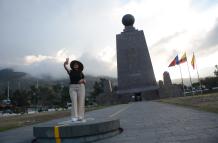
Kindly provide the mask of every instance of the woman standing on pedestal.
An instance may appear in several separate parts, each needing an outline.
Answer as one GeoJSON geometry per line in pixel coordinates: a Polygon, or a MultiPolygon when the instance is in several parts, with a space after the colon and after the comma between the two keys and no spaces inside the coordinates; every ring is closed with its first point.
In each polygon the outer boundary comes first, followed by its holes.
{"type": "Polygon", "coordinates": [[[72,121],[85,121],[84,117],[85,107],[85,82],[86,82],[84,78],[84,74],[82,73],[83,69],[84,68],[82,63],[78,61],[75,60],[70,63],[70,65],[71,69],[68,69],[67,67],[69,60],[69,58],[68,57],[64,63],[64,67],[69,75],[70,81],[69,91],[71,100],[72,101],[71,116],[72,121]]]}

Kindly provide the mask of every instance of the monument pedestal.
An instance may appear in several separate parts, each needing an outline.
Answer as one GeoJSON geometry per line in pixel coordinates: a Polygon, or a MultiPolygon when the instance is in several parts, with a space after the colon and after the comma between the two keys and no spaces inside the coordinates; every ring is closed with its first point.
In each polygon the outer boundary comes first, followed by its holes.
{"type": "Polygon", "coordinates": [[[69,121],[60,123],[56,125],[46,126],[38,126],[33,128],[33,134],[37,141],[35,142],[46,143],[83,143],[95,141],[113,136],[117,135],[121,132],[120,123],[119,119],[115,119],[109,120],[105,119],[107,120],[91,120],[84,123],[74,122],[69,121]]]}

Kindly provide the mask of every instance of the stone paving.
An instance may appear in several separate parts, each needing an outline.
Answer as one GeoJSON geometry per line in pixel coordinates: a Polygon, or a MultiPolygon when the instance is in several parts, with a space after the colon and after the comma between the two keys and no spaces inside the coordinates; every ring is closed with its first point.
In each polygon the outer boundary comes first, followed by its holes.
{"type": "MultiPolygon", "coordinates": [[[[140,102],[121,105],[110,107],[103,109],[90,112],[86,114],[86,118],[119,118],[121,122],[121,125],[124,130],[121,134],[104,140],[98,141],[95,143],[218,143],[218,114],[200,111],[193,109],[172,105],[156,102],[149,101],[147,102],[140,102]]],[[[28,126],[0,133],[0,143],[29,143],[33,139],[32,132],[32,126],[28,126]]],[[[57,123],[61,121],[67,120],[69,118],[65,118],[61,119],[55,120],[39,124],[37,125],[45,125],[57,123]]]]}
{"type": "Polygon", "coordinates": [[[99,141],[96,143],[158,143],[218,143],[218,114],[211,113],[205,112],[183,107],[155,102],[138,102],[140,103],[128,104],[129,108],[116,116],[121,119],[121,125],[125,131],[122,134],[106,140],[99,141]]]}

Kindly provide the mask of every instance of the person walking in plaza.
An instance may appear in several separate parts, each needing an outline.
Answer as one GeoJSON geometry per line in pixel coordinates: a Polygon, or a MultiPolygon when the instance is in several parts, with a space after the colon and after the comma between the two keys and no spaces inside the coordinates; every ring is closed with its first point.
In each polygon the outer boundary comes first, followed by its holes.
{"type": "Polygon", "coordinates": [[[69,63],[69,59],[68,57],[64,63],[64,67],[68,74],[70,79],[69,92],[72,104],[71,113],[71,119],[73,122],[80,121],[85,122],[84,116],[85,108],[85,85],[86,81],[85,81],[83,72],[84,67],[82,63],[76,60],[71,61],[70,66],[71,69],[70,70],[67,66],[69,63]]]}

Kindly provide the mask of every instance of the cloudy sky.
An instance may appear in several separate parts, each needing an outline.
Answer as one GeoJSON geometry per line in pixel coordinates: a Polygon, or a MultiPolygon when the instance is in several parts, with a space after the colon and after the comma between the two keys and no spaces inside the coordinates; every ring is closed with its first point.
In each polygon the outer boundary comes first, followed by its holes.
{"type": "MultiPolygon", "coordinates": [[[[178,65],[177,67],[168,68],[169,64],[177,54],[181,57],[184,52],[186,52],[190,64],[193,51],[195,53],[200,76],[204,76],[213,75],[214,65],[217,64],[218,50],[218,0],[121,0],[27,0],[0,0],[0,69],[5,68],[13,68],[18,71],[24,71],[34,75],[44,75],[48,74],[55,77],[63,77],[67,75],[63,69],[63,63],[66,57],[70,57],[70,60],[77,59],[81,60],[85,66],[85,73],[93,75],[103,75],[117,77],[116,60],[116,35],[123,31],[123,27],[121,20],[123,15],[129,13],[135,16],[135,22],[134,26],[136,29],[143,30],[146,38],[155,74],[157,80],[162,79],[162,73],[167,70],[173,79],[180,77],[178,65]]],[[[187,64],[181,65],[183,77],[188,77],[187,64]]],[[[190,65],[190,70],[192,77],[197,77],[196,71],[192,70],[190,65]]]]}

